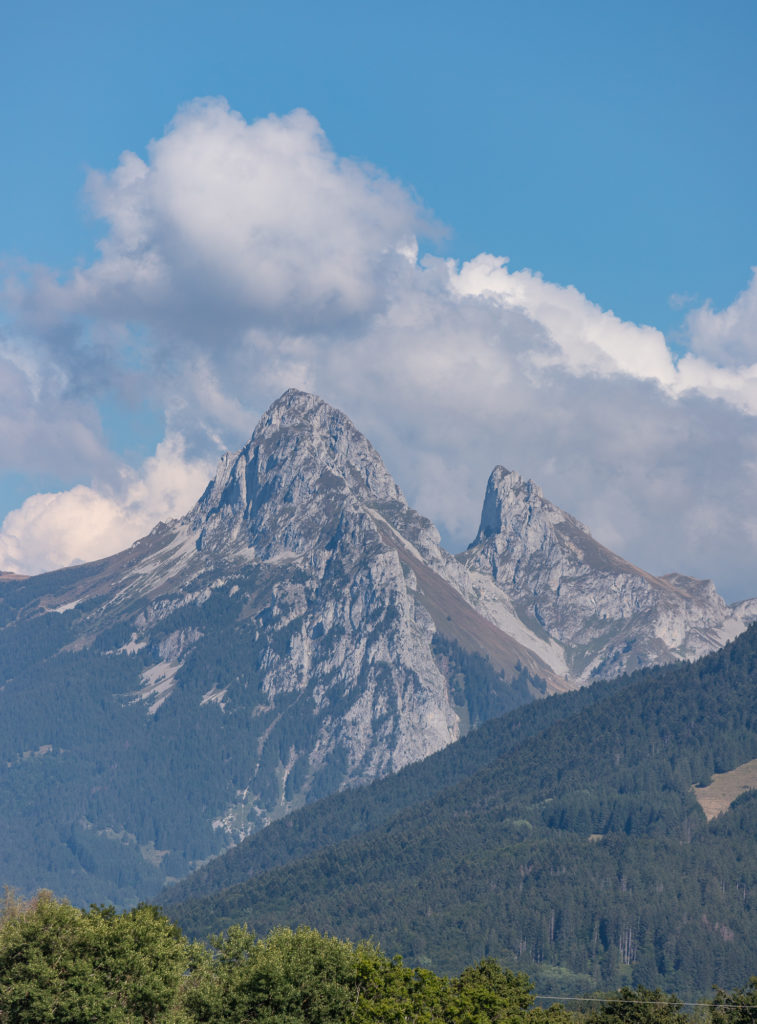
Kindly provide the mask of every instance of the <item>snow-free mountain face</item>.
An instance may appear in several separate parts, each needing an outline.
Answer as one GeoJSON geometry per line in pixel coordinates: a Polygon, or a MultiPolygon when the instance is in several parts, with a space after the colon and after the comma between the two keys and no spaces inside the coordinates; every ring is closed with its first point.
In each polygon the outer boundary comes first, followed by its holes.
{"type": "Polygon", "coordinates": [[[469,572],[440,547],[437,529],[409,507],[375,450],[344,415],[312,395],[290,390],[272,405],[241,452],[222,460],[216,477],[187,517],[160,526],[128,550],[98,562],[32,578],[0,582],[0,610],[3,675],[0,694],[0,810],[7,825],[0,846],[7,882],[30,889],[43,884],[73,898],[120,901],[145,896],[145,887],[185,874],[190,867],[304,801],[396,770],[448,744],[479,722],[566,684],[559,649],[525,629],[492,580],[469,572]],[[28,799],[29,791],[45,795],[38,804],[28,799]]]}
{"type": "Polygon", "coordinates": [[[31,578],[0,578],[0,793],[2,881],[30,890],[42,884],[75,899],[124,901],[137,898],[303,802],[390,773],[447,745],[473,726],[534,698],[581,685],[593,673],[693,655],[716,646],[743,627],[743,614],[728,610],[709,585],[681,579],[655,580],[600,547],[576,521],[542,499],[538,489],[499,469],[491,477],[478,538],[467,554],[456,559],[442,548],[434,525],[410,508],[375,450],[345,415],[314,396],[291,389],[271,406],[240,453],[226,456],[198,504],[182,519],[161,525],[128,550],[101,561],[31,578]]]}
{"type": "Polygon", "coordinates": [[[539,486],[498,465],[489,478],[477,537],[462,559],[467,567],[489,574],[514,605],[520,618],[535,631],[542,632],[562,646],[572,680],[586,681],[677,659],[693,659],[708,653],[738,635],[757,614],[756,602],[750,600],[729,608],[711,583],[676,574],[656,578],[622,559],[593,539],[584,525],[544,498],[539,486]]]}
{"type": "MultiPolygon", "coordinates": [[[[91,616],[93,624],[138,596],[149,603],[132,621],[129,649],[150,646],[153,626],[179,607],[203,604],[209,591],[229,589],[244,596],[246,618],[255,621],[255,640],[265,672],[265,693],[312,692],[317,706],[328,705],[335,684],[347,697],[344,713],[336,718],[328,750],[339,744],[346,756],[346,778],[353,781],[400,767],[446,744],[469,726],[471,714],[454,710],[446,677],[432,651],[432,638],[439,632],[492,662],[506,685],[530,672],[537,684],[518,698],[562,687],[563,664],[550,645],[523,628],[505,601],[485,578],[479,584],[499,606],[496,614],[480,615],[464,585],[476,578],[440,547],[437,529],[408,505],[374,448],[343,414],[312,395],[290,389],[266,412],[248,444],[235,456],[225,455],[216,475],[193,510],[179,522],[158,527],[151,536],[158,549],[136,559],[108,602],[91,616]],[[376,688],[376,679],[389,672],[393,684],[376,688]]],[[[180,631],[150,671],[142,695],[153,714],[178,684],[177,661],[200,641],[200,628],[180,631]]],[[[229,687],[204,695],[208,701],[224,702],[229,687]]],[[[321,735],[317,752],[308,752],[320,762],[326,740],[321,735]]]]}

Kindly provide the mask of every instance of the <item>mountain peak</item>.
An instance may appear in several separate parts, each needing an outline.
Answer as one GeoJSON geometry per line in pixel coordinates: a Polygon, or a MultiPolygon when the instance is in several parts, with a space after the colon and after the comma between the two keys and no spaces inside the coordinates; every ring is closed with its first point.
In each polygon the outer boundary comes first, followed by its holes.
{"type": "Polygon", "coordinates": [[[282,424],[292,424],[310,419],[315,420],[322,409],[338,412],[316,395],[296,388],[289,388],[269,406],[260,421],[256,429],[275,427],[282,424]]]}
{"type": "Polygon", "coordinates": [[[734,637],[757,612],[748,603],[730,611],[709,585],[678,576],[655,579],[603,548],[571,517],[545,499],[537,485],[498,465],[490,477],[478,544],[458,560],[442,549],[435,526],[408,506],[377,452],[346,416],[317,396],[292,388],[271,405],[242,449],[222,459],[215,478],[192,511],[109,558],[26,581],[0,578],[5,617],[0,652],[5,761],[17,817],[0,832],[0,858],[16,865],[5,880],[18,886],[74,884],[89,892],[93,862],[101,876],[96,899],[131,901],[130,879],[174,875],[305,800],[388,773],[443,747],[472,726],[524,701],[635,667],[703,653],[734,637]],[[41,777],[50,796],[31,818],[27,794],[41,777]],[[24,836],[58,834],[53,868],[48,843],[35,852],[24,836]],[[131,839],[113,860],[113,823],[131,839]],[[112,772],[139,781],[139,790],[112,785],[112,772]],[[153,848],[171,852],[159,866],[139,851],[153,848]]]}
{"type": "Polygon", "coordinates": [[[189,520],[204,531],[201,546],[205,546],[213,533],[224,545],[231,535],[235,541],[244,522],[247,541],[259,549],[282,544],[285,536],[289,550],[297,550],[312,540],[317,522],[331,521],[346,504],[406,503],[402,493],[385,466],[378,452],[345,414],[317,396],[293,388],[286,391],[266,410],[247,444],[235,455],[227,453],[221,460],[215,477],[189,516],[189,520]]]}
{"type": "Polygon", "coordinates": [[[465,565],[491,575],[498,586],[507,593],[525,624],[541,629],[565,649],[571,674],[586,681],[596,675],[611,675],[671,659],[697,657],[717,647],[744,628],[750,609],[732,613],[710,583],[674,574],[659,579],[629,563],[595,540],[583,524],[544,497],[538,485],[498,465],[489,476],[478,534],[464,556],[465,565]]]}
{"type": "Polygon", "coordinates": [[[514,522],[521,520],[530,523],[536,510],[542,514],[547,511],[553,518],[555,513],[563,517],[565,514],[543,498],[542,489],[532,480],[525,480],[516,472],[510,470],[499,464],[492,471],[488,480],[478,533],[470,548],[474,548],[488,538],[502,533],[512,528],[514,522]]]}

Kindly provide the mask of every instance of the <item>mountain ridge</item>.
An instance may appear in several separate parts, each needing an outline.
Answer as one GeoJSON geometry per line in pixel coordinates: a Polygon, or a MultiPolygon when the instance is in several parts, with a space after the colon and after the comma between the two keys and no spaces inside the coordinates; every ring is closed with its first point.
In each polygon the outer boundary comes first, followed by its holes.
{"type": "Polygon", "coordinates": [[[699,662],[653,667],[516,710],[395,777],[373,783],[358,794],[342,793],[312,805],[256,836],[158,897],[181,926],[197,936],[244,921],[260,933],[279,923],[307,925],[357,939],[368,936],[411,960],[448,973],[476,957],[492,956],[539,979],[540,989],[557,996],[626,983],[671,987],[698,999],[712,983],[726,988],[744,974],[757,951],[752,924],[757,868],[754,846],[757,791],[741,794],[722,815],[708,823],[693,787],[755,758],[757,745],[754,729],[757,625],[699,662]]]}
{"type": "Polygon", "coordinates": [[[522,619],[564,646],[570,675],[581,682],[671,660],[698,658],[737,636],[757,615],[757,601],[747,600],[728,607],[711,582],[698,580],[674,572],[658,578],[626,561],[594,539],[585,525],[544,498],[541,487],[498,465],[489,476],[477,537],[460,557],[466,566],[487,573],[509,595],[522,619]]]}
{"type": "MultiPolygon", "coordinates": [[[[157,527],[125,551],[98,561],[28,578],[0,579],[0,808],[10,825],[0,844],[13,885],[44,884],[74,898],[129,902],[146,887],[177,876],[307,801],[393,772],[455,741],[473,727],[525,703],[625,669],[631,657],[650,663],[682,656],[656,636],[655,604],[611,606],[614,616],[596,630],[592,660],[570,638],[593,623],[590,590],[646,585],[645,595],[681,593],[665,613],[679,624],[715,618],[699,637],[700,646],[720,646],[724,609],[697,580],[654,584],[616,557],[603,577],[582,556],[589,533],[515,474],[493,475],[487,531],[460,557],[443,550],[437,528],[409,505],[375,449],[345,415],[314,395],[291,389],[271,405],[240,452],[222,457],[215,476],[188,515],[157,527]],[[48,792],[48,818],[23,803],[32,783],[48,792]],[[561,602],[572,591],[577,610],[567,626],[561,602]],[[541,622],[523,598],[536,595],[541,622]],[[632,637],[631,656],[613,654],[632,637]],[[606,637],[617,646],[601,653],[606,637]]],[[[734,629],[744,627],[747,614],[732,613],[734,629]]]]}

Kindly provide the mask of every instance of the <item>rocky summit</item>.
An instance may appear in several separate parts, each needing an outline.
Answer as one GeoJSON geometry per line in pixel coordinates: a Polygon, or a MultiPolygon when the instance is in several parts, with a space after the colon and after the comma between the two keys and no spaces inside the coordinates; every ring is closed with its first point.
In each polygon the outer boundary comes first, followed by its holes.
{"type": "Polygon", "coordinates": [[[22,888],[43,884],[75,899],[125,902],[146,894],[303,802],[395,771],[449,744],[476,725],[536,697],[576,687],[596,676],[711,651],[739,632],[755,613],[751,603],[729,609],[709,584],[678,576],[655,579],[607,551],[577,521],[545,500],[536,486],[498,467],[489,481],[478,537],[462,557],[445,552],[433,523],[411,509],[374,448],[345,415],[314,396],[290,389],[270,407],[239,454],[222,458],[216,476],[191,512],[108,559],[30,578],[0,576],[0,808],[5,826],[0,848],[8,882],[22,888]]]}
{"type": "Polygon", "coordinates": [[[462,558],[466,567],[491,575],[528,627],[561,645],[570,678],[576,684],[678,659],[691,660],[715,650],[742,632],[757,615],[757,601],[753,599],[728,607],[712,583],[677,574],[655,577],[627,562],[593,539],[586,526],[544,498],[539,486],[498,465],[489,478],[477,537],[462,558]]]}

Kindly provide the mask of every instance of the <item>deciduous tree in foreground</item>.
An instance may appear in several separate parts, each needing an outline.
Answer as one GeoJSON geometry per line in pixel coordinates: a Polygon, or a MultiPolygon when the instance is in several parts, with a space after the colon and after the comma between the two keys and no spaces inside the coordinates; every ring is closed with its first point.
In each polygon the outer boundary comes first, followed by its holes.
{"type": "MultiPolygon", "coordinates": [[[[676,997],[645,989],[624,989],[587,1017],[554,1005],[547,1010],[535,1006],[529,977],[502,968],[494,959],[486,959],[454,978],[440,977],[429,970],[405,967],[400,957],[388,958],[372,943],[351,944],[302,926],[295,931],[279,927],[263,939],[236,925],[207,945],[187,942],[178,928],[154,907],[143,905],[125,913],[94,905],[88,912],[57,900],[48,892],[41,892],[29,902],[7,895],[0,909],[0,1024],[267,1024],[566,1024],[581,1020],[589,1024],[683,1024],[687,1020],[676,997]]],[[[710,1008],[712,1024],[752,1024],[757,998],[757,978],[733,995],[718,992],[710,1008]]]]}

